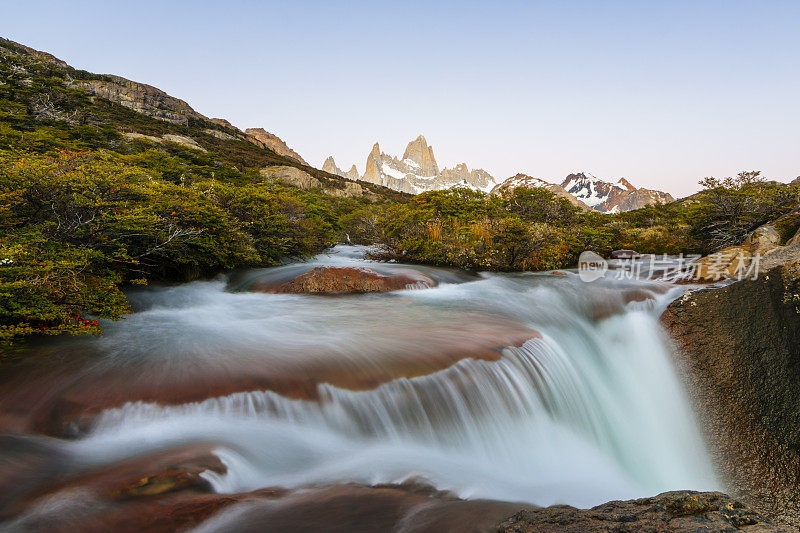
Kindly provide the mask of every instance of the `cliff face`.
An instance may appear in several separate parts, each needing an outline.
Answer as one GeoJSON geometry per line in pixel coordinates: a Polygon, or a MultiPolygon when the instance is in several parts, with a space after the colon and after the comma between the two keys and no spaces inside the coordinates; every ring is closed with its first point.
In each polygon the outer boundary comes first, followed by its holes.
{"type": "Polygon", "coordinates": [[[77,85],[87,89],[96,96],[118,103],[140,113],[176,124],[187,125],[190,118],[209,121],[208,118],[195,111],[184,101],[169,95],[161,90],[149,85],[132,81],[118,76],[104,76],[105,79],[96,79],[79,81],[77,85]]]}
{"type": "Polygon", "coordinates": [[[245,131],[250,141],[256,144],[269,149],[280,155],[291,158],[305,165],[310,166],[300,155],[291,148],[281,139],[277,136],[261,128],[248,128],[245,131]]]}
{"type": "Polygon", "coordinates": [[[776,267],[754,280],[744,280],[720,289],[695,291],[672,303],[662,316],[662,322],[677,344],[679,361],[685,370],[690,393],[694,397],[713,454],[734,495],[753,505],[767,516],[796,527],[800,526],[800,442],[800,258],[776,267]]]}

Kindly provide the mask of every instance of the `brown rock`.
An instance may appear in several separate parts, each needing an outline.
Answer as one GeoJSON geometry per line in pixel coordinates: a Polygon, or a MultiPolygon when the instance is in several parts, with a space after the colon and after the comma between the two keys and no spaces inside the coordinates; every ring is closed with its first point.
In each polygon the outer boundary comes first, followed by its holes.
{"type": "Polygon", "coordinates": [[[757,229],[747,237],[741,246],[746,249],[752,254],[764,254],[775,248],[779,247],[781,238],[779,233],[774,226],[768,224],[762,226],[757,229]]]}
{"type": "Polygon", "coordinates": [[[288,146],[285,142],[275,135],[261,128],[249,128],[244,131],[255,144],[267,148],[280,155],[291,158],[307,166],[310,166],[300,155],[288,146]]]}
{"type": "Polygon", "coordinates": [[[740,246],[733,246],[715,252],[698,260],[693,266],[695,279],[701,281],[710,282],[728,278],[744,277],[752,260],[752,255],[750,251],[744,247],[740,246]]]}
{"type": "Polygon", "coordinates": [[[412,288],[427,288],[436,286],[436,282],[432,279],[417,271],[410,269],[387,275],[368,268],[356,267],[322,267],[314,268],[298,277],[276,286],[262,287],[256,285],[251,289],[262,292],[315,294],[384,292],[412,288]]]}
{"type": "Polygon", "coordinates": [[[61,351],[62,363],[54,366],[47,357],[32,357],[0,373],[0,429],[4,431],[33,432],[59,436],[74,436],[90,425],[94,416],[102,410],[137,401],[174,405],[228,395],[236,392],[269,390],[288,398],[316,400],[322,383],[350,390],[370,390],[393,380],[423,376],[449,367],[463,359],[499,360],[505,347],[522,345],[526,340],[540,336],[536,331],[517,321],[480,313],[453,310],[442,313],[434,325],[422,317],[410,317],[400,301],[377,317],[380,329],[371,324],[355,325],[355,333],[375,340],[343,357],[339,348],[322,344],[315,346],[313,357],[309,357],[307,344],[282,349],[283,357],[273,358],[265,355],[262,347],[254,347],[251,353],[237,346],[238,357],[228,359],[222,373],[215,357],[199,357],[178,373],[169,371],[168,354],[153,353],[153,358],[132,373],[125,367],[96,367],[82,355],[84,350],[79,346],[73,351],[61,351]]]}
{"type": "Polygon", "coordinates": [[[577,509],[563,504],[541,509],[521,511],[501,523],[496,531],[504,533],[581,533],[585,532],[648,533],[676,532],[687,533],[700,531],[721,532],[725,531],[778,532],[792,531],[788,527],[771,525],[759,514],[724,494],[716,492],[702,493],[691,491],[675,491],[661,494],[655,497],[624,501],[614,501],[589,509],[577,509]]]}

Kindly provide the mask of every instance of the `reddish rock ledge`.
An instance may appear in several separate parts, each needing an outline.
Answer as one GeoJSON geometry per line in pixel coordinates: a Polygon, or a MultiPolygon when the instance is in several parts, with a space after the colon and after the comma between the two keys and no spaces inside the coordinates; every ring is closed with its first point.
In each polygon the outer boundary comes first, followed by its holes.
{"type": "Polygon", "coordinates": [[[407,289],[429,288],[437,285],[436,281],[418,271],[410,269],[390,274],[382,274],[372,269],[361,267],[344,267],[318,266],[286,282],[272,285],[254,284],[251,290],[259,292],[305,294],[328,294],[385,292],[407,289]]]}

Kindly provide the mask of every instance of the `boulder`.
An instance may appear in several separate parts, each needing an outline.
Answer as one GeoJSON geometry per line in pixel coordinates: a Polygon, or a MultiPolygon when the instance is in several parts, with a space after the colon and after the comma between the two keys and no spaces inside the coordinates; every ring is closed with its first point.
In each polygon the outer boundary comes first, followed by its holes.
{"type": "Polygon", "coordinates": [[[265,178],[271,180],[277,179],[304,190],[317,188],[321,188],[321,182],[317,179],[306,172],[294,167],[286,166],[273,166],[260,169],[260,175],[265,178]]]}
{"type": "Polygon", "coordinates": [[[365,293],[374,292],[386,292],[405,289],[430,288],[437,284],[434,280],[418,271],[409,269],[389,274],[383,274],[369,268],[357,267],[337,267],[319,266],[284,283],[264,287],[256,284],[251,289],[260,292],[309,294],[365,293]]]}
{"type": "Polygon", "coordinates": [[[776,230],[774,226],[767,224],[758,228],[745,239],[741,246],[752,254],[764,254],[779,246],[781,240],[780,233],[776,230]]]}
{"type": "Polygon", "coordinates": [[[787,241],[786,246],[792,245],[795,244],[800,243],[800,228],[798,228],[797,232],[787,241]]]}
{"type": "MultiPolygon", "coordinates": [[[[762,256],[768,256],[776,252],[783,251],[785,247],[780,246],[780,234],[773,225],[767,224],[758,228],[747,237],[741,245],[728,247],[713,253],[700,259],[693,264],[694,279],[698,281],[711,282],[727,278],[741,279],[752,276],[757,269],[763,268],[761,264],[762,256]],[[758,265],[754,262],[758,255],[758,265]]],[[[780,261],[774,260],[780,256],[775,256],[772,261],[766,262],[770,266],[775,266],[780,261]]],[[[781,258],[787,254],[780,254],[781,258]]]]}
{"type": "Polygon", "coordinates": [[[360,184],[350,181],[343,181],[344,188],[339,189],[333,188],[329,188],[325,189],[325,192],[333,196],[348,197],[360,197],[364,195],[364,191],[360,184]]]}
{"type": "Polygon", "coordinates": [[[193,138],[186,136],[170,134],[166,134],[162,136],[163,140],[175,143],[184,146],[188,148],[195,149],[204,152],[208,151],[196,142],[193,138]]]}
{"type": "Polygon", "coordinates": [[[752,255],[750,251],[742,246],[734,246],[720,250],[702,258],[693,264],[693,278],[698,281],[711,282],[727,278],[731,278],[744,277],[752,260],[752,255]]]}
{"type": "Polygon", "coordinates": [[[692,491],[673,491],[653,497],[626,501],[614,501],[589,509],[578,509],[565,505],[556,505],[547,508],[521,511],[499,524],[497,531],[504,533],[616,532],[621,533],[647,532],[748,531],[763,533],[792,531],[787,527],[768,524],[765,518],[727,495],[717,492],[700,493],[692,491]]]}

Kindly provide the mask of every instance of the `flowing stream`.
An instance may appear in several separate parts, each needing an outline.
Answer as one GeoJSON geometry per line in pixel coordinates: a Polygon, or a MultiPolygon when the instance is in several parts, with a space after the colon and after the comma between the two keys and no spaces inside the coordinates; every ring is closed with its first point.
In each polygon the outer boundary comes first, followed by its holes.
{"type": "Polygon", "coordinates": [[[130,294],[137,312],[123,321],[104,323],[106,334],[100,338],[58,341],[42,349],[70,361],[67,370],[35,368],[25,375],[47,384],[30,411],[81,406],[82,417],[65,416],[62,436],[47,439],[74,471],[110,464],[141,454],[197,443],[210,443],[228,471],[202,473],[217,493],[235,493],[266,487],[296,487],[335,482],[380,483],[419,479],[464,497],[589,507],[611,500],[649,496],[671,489],[719,489],[688,401],[677,376],[657,317],[681,289],[656,282],[605,278],[586,284],[575,274],[471,274],[414,266],[439,282],[438,288],[335,297],[254,293],[244,290],[253,279],[285,280],[318,263],[400,269],[406,266],[364,262],[359,247],[339,247],[307,263],[249,272],[218,280],[136,291],[130,294]]]}

